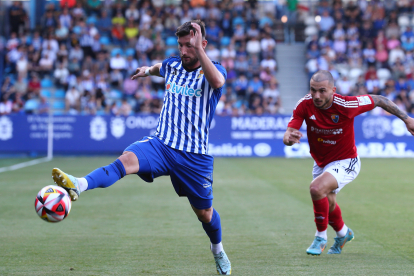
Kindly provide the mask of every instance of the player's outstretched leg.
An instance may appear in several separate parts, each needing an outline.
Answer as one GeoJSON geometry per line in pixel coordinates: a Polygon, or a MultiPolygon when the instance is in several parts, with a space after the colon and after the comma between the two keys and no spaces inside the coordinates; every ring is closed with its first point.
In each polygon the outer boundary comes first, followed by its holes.
{"type": "Polygon", "coordinates": [[[62,187],[68,191],[73,201],[77,200],[81,192],[86,190],[90,190],[96,188],[105,188],[110,186],[120,179],[126,175],[126,172],[122,162],[118,159],[112,163],[104,167],[99,168],[95,170],[83,178],[77,178],[68,174],[57,168],[52,169],[52,177],[57,185],[62,187]]]}
{"type": "Polygon", "coordinates": [[[336,204],[335,209],[331,212],[329,214],[329,223],[337,233],[337,237],[334,238],[335,241],[331,248],[329,249],[328,254],[340,254],[342,250],[342,249],[346,243],[352,241],[354,238],[354,232],[344,224],[341,213],[341,210],[338,204],[336,204]]]}
{"type": "Polygon", "coordinates": [[[222,243],[221,223],[219,214],[213,207],[212,209],[213,213],[210,222],[206,223],[201,219],[198,211],[194,210],[199,217],[199,219],[202,223],[202,225],[211,242],[211,246],[210,247],[213,254],[215,260],[217,273],[220,275],[231,275],[231,264],[223,248],[222,243]]]}
{"type": "Polygon", "coordinates": [[[313,200],[314,212],[317,229],[314,240],[311,245],[307,250],[307,254],[312,255],[320,255],[326,247],[327,241],[328,213],[329,215],[329,202],[327,197],[317,200],[313,200]]]}

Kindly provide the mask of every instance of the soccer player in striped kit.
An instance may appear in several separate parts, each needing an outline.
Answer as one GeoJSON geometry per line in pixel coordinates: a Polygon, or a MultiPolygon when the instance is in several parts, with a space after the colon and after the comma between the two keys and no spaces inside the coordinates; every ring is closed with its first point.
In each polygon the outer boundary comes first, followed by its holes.
{"type": "Polygon", "coordinates": [[[354,117],[365,112],[369,111],[378,106],[404,121],[409,132],[414,136],[414,119],[401,110],[391,101],[385,97],[377,95],[342,96],[335,93],[336,89],[331,72],[322,70],[315,73],[310,80],[310,94],[308,94],[297,103],[283,140],[285,145],[290,146],[300,142],[302,134],[299,130],[305,120],[307,127],[307,135],[311,154],[315,161],[313,168],[313,180],[310,186],[310,194],[313,202],[315,221],[317,229],[313,243],[307,250],[308,255],[320,255],[327,245],[327,228],[330,224],[336,232],[335,242],[329,250],[327,254],[340,254],[344,245],[354,238],[354,232],[344,224],[339,206],[336,202],[336,194],[347,184],[354,180],[359,173],[361,165],[360,159],[357,154],[354,135],[354,117]]]}
{"type": "Polygon", "coordinates": [[[213,156],[207,155],[209,128],[227,76],[226,70],[219,63],[210,61],[204,50],[207,45],[204,23],[198,19],[184,24],[177,29],[176,35],[178,39],[180,56],[171,57],[153,66],[138,68],[132,79],[136,79],[140,77],[157,76],[165,78],[165,93],[163,105],[155,134],[144,138],[130,145],[117,160],[107,166],[97,169],[83,178],[76,178],[56,168],[52,172],[52,177],[57,184],[69,191],[73,201],[77,200],[81,192],[97,188],[107,188],[126,175],[136,174],[145,181],[152,182],[154,178],[164,175],[169,175],[177,195],[187,197],[211,242],[210,247],[214,257],[218,274],[225,275],[231,275],[231,264],[223,248],[221,241],[221,226],[219,213],[212,207],[213,193],[213,156]]]}

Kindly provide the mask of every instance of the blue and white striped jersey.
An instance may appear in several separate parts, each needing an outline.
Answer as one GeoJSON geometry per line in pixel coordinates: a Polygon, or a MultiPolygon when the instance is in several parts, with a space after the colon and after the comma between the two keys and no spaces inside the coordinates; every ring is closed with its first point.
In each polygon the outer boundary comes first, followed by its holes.
{"type": "MultiPolygon", "coordinates": [[[[160,75],[164,76],[165,80],[165,91],[164,101],[155,135],[168,146],[183,151],[201,154],[207,154],[209,129],[215,112],[216,107],[222,93],[222,88],[214,89],[210,86],[205,77],[201,67],[190,71],[184,70],[180,57],[174,56],[164,60],[160,69],[160,75]]],[[[216,62],[213,62],[216,67],[223,75],[226,80],[227,73],[223,66],[216,62]]]]}

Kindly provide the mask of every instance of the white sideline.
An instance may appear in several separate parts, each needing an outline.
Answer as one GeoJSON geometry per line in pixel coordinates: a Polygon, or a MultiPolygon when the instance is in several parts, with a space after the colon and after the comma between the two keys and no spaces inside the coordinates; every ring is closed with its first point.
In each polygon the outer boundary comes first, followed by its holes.
{"type": "Polygon", "coordinates": [[[24,162],[9,166],[0,168],[0,173],[8,171],[12,171],[27,167],[35,165],[42,163],[51,161],[53,159],[49,157],[44,157],[46,158],[41,158],[25,162],[24,162]]]}

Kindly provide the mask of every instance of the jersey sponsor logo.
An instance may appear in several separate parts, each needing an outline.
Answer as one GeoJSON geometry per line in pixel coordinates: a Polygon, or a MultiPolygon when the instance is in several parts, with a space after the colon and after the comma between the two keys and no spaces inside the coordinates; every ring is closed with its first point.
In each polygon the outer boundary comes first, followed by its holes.
{"type": "Polygon", "coordinates": [[[332,135],[343,134],[343,130],[342,128],[338,129],[321,129],[311,126],[311,131],[317,133],[317,134],[332,135]]]}
{"type": "Polygon", "coordinates": [[[312,117],[311,115],[309,119],[313,120],[317,120],[316,119],[315,115],[312,115],[312,117]]]}
{"type": "Polygon", "coordinates": [[[357,97],[359,106],[362,106],[371,104],[371,100],[370,100],[369,96],[359,96],[357,97]]]}
{"type": "Polygon", "coordinates": [[[328,144],[335,145],[336,143],[336,141],[329,140],[325,140],[321,138],[318,138],[317,141],[320,142],[325,143],[323,144],[328,144]]]}
{"type": "Polygon", "coordinates": [[[339,115],[337,114],[331,114],[331,118],[334,123],[338,123],[339,119],[339,115]]]}
{"type": "Polygon", "coordinates": [[[175,85],[177,84],[173,83],[168,82],[167,84],[166,82],[166,91],[171,93],[180,94],[184,96],[188,96],[193,97],[191,96],[201,97],[201,89],[197,89],[189,88],[185,85],[183,86],[175,85]]]}

